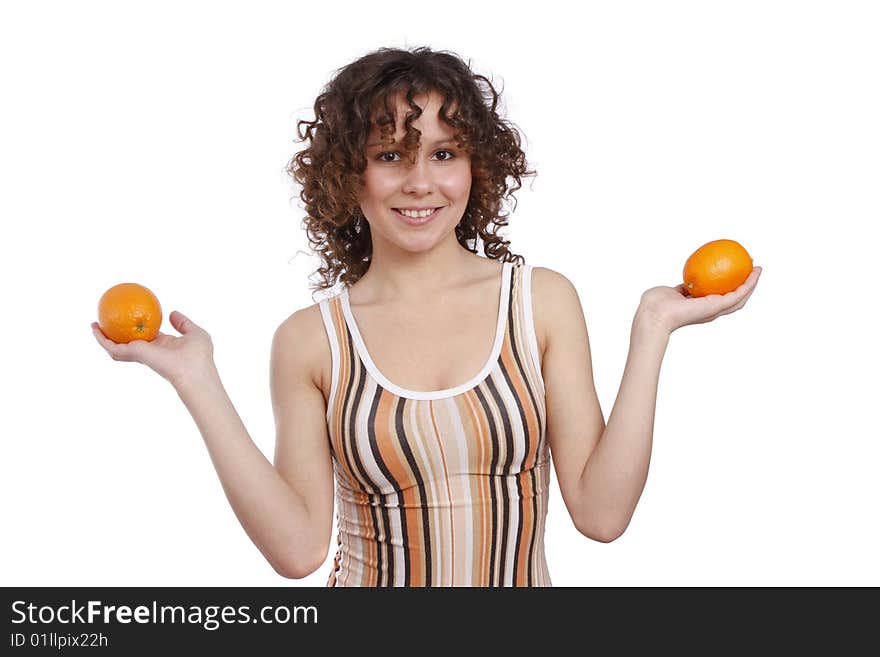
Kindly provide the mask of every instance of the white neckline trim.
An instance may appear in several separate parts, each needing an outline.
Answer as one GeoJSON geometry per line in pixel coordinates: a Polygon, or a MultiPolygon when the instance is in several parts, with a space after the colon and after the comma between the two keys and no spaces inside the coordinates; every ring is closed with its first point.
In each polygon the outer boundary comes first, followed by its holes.
{"type": "Polygon", "coordinates": [[[374,363],[367,349],[351,310],[349,302],[348,287],[340,294],[343,314],[361,359],[369,373],[383,388],[400,397],[421,400],[434,400],[454,396],[474,388],[486,378],[494,367],[501,353],[505,331],[511,281],[510,273],[512,266],[512,262],[503,262],[495,338],[491,354],[480,372],[466,382],[452,388],[434,391],[415,391],[400,387],[386,378],[374,363]]]}

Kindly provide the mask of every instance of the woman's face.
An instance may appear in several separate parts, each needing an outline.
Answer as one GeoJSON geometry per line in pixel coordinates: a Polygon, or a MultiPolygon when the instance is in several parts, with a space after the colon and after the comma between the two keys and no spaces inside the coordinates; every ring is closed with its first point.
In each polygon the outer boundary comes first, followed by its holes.
{"type": "Polygon", "coordinates": [[[367,143],[365,185],[359,197],[361,209],[370,226],[374,251],[382,246],[376,242],[387,241],[406,251],[422,251],[430,249],[452,233],[461,219],[468,203],[472,180],[470,159],[467,153],[457,147],[453,138],[454,129],[442,122],[438,115],[443,98],[435,93],[424,96],[418,96],[413,99],[422,109],[422,115],[412,123],[421,133],[415,164],[406,161],[399,147],[405,135],[404,119],[411,110],[402,97],[398,99],[395,143],[388,146],[381,144],[378,128],[374,126],[367,143]],[[426,221],[417,217],[409,220],[398,211],[416,208],[440,209],[426,221]]]}

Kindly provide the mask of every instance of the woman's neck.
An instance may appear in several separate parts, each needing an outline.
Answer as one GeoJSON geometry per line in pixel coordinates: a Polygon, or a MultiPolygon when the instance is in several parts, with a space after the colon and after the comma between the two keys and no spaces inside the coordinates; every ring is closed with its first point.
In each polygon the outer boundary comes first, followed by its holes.
{"type": "Polygon", "coordinates": [[[486,271],[487,259],[468,251],[456,242],[451,249],[439,247],[428,252],[416,253],[398,251],[392,254],[380,249],[378,253],[374,250],[369,269],[355,285],[358,289],[357,296],[364,303],[382,303],[390,300],[406,303],[427,302],[430,298],[441,296],[448,291],[466,284],[486,271]]]}

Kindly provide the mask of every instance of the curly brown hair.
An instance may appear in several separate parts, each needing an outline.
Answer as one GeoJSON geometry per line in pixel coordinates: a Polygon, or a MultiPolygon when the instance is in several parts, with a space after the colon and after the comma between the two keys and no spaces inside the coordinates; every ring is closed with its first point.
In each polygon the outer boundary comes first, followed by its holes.
{"type": "Polygon", "coordinates": [[[315,292],[333,287],[338,280],[350,288],[368,269],[373,251],[369,225],[362,217],[357,196],[365,183],[367,139],[374,125],[378,127],[383,141],[393,142],[397,118],[391,103],[403,93],[413,112],[406,114],[402,151],[411,158],[418,147],[419,131],[410,125],[422,114],[413,97],[435,92],[444,97],[439,119],[456,130],[456,141],[471,157],[472,184],[467,206],[455,230],[458,243],[475,254],[479,237],[487,258],[524,263],[525,257],[513,254],[498,230],[508,224],[508,214],[501,213],[503,200],[514,195],[521,187],[522,177],[537,174],[528,170],[518,128],[495,113],[500,95],[486,77],[476,74],[456,53],[421,47],[411,50],[380,48],[339,69],[317,98],[314,105],[315,121],[297,121],[298,141],[309,141],[308,147],[293,156],[286,170],[301,187],[300,195],[307,213],[302,222],[313,250],[320,256],[323,265],[316,270],[323,280],[311,287],[315,292]]]}

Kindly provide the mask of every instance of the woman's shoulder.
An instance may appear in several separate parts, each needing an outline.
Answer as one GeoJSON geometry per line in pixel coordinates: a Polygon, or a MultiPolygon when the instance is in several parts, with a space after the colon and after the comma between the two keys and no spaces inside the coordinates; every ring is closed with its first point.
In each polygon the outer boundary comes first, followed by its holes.
{"type": "Polygon", "coordinates": [[[311,305],[298,309],[282,321],[276,330],[273,340],[274,348],[280,352],[295,351],[302,366],[308,370],[314,383],[323,388],[326,351],[329,355],[329,346],[319,301],[311,305]]]}
{"type": "Polygon", "coordinates": [[[532,308],[536,337],[542,357],[549,339],[555,331],[564,330],[564,326],[580,313],[581,321],[583,316],[577,291],[574,285],[564,274],[546,267],[532,266],[531,286],[532,308]]]}
{"type": "Polygon", "coordinates": [[[574,289],[574,286],[566,276],[559,272],[549,268],[541,266],[531,266],[532,272],[532,285],[533,291],[539,291],[546,295],[547,294],[555,295],[564,294],[574,289]]]}

